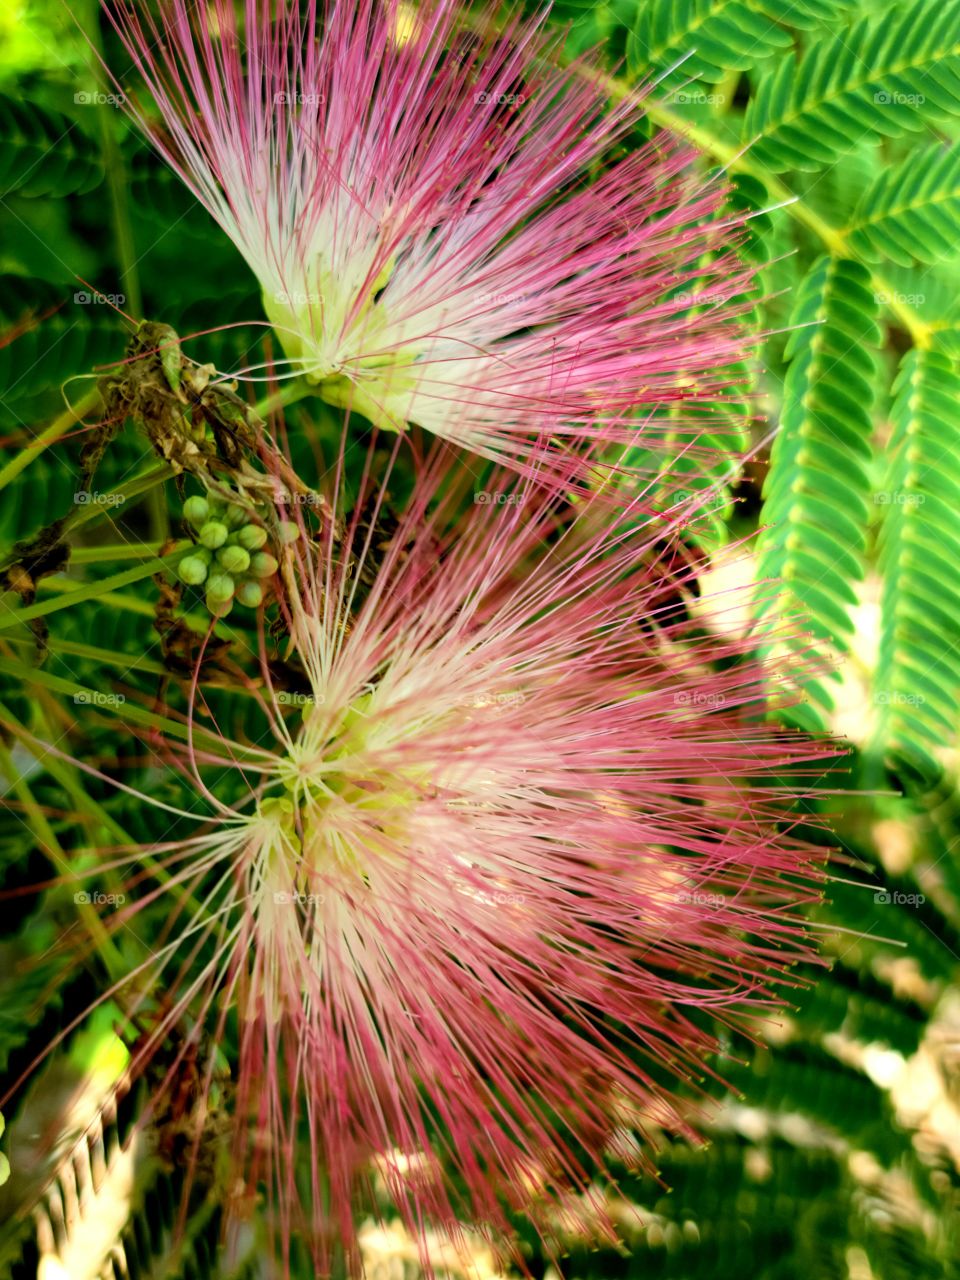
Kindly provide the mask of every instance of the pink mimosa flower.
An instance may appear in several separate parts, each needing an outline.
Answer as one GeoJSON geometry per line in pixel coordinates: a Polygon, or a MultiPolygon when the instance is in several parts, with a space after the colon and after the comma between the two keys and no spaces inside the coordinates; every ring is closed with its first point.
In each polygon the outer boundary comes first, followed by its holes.
{"type": "MultiPolygon", "coordinates": [[[[150,896],[189,892],[200,912],[177,908],[162,947],[136,978],[139,990],[172,992],[156,1038],[189,1011],[192,1027],[239,1018],[238,1161],[253,1185],[272,1185],[282,1235],[303,1234],[321,1255],[335,1237],[354,1250],[357,1212],[377,1161],[401,1214],[422,1241],[425,1221],[478,1223],[496,1237],[517,1209],[546,1222],[551,1207],[575,1216],[618,1126],[662,1126],[689,1133],[690,1113],[671,1082],[703,1075],[715,1041],[704,1014],[758,1032],[797,960],[812,959],[802,917],[822,878],[816,851],[794,834],[790,806],[835,749],[779,731],[764,718],[764,672],[750,659],[751,640],[693,639],[651,562],[653,544],[632,507],[616,517],[598,497],[571,508],[530,480],[502,470],[463,511],[463,479],[436,446],[403,510],[387,518],[385,491],[366,484],[343,525],[287,548],[285,688],[264,659],[261,692],[266,734],[256,748],[211,731],[209,716],[198,717],[185,766],[213,811],[200,833],[167,851],[170,882],[150,896]]],[[[114,927],[127,926],[141,907],[132,888],[114,927]]]]}
{"type": "Polygon", "coordinates": [[[468,30],[453,0],[432,0],[413,11],[395,0],[247,1],[238,18],[235,0],[163,0],[159,22],[145,6],[105,0],[105,7],[160,110],[161,124],[142,107],[133,110],[152,143],[234,242],[260,284],[265,308],[290,364],[329,400],[398,430],[411,421],[449,441],[519,469],[598,433],[607,417],[619,422],[614,438],[658,450],[707,441],[748,346],[739,303],[751,275],[735,255],[741,232],[736,217],[722,218],[723,190],[696,172],[696,155],[664,135],[641,147],[630,134],[643,112],[639,97],[611,108],[583,68],[557,69],[541,27],[514,21],[499,38],[468,30]]]}

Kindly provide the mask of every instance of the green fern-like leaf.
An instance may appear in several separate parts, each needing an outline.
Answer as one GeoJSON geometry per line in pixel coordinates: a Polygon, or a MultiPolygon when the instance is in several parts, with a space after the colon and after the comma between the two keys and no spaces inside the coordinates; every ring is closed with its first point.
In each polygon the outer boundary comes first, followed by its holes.
{"type": "Polygon", "coordinates": [[[829,167],[808,183],[804,198],[812,209],[832,226],[841,227],[852,220],[863,195],[883,170],[885,162],[874,140],[868,139],[845,153],[843,163],[829,167]]]}
{"type": "Polygon", "coordinates": [[[860,970],[872,968],[875,964],[900,953],[910,956],[911,964],[932,983],[955,983],[957,975],[957,930],[923,893],[912,876],[895,877],[879,869],[871,876],[831,885],[828,900],[815,912],[819,927],[828,939],[827,946],[837,951],[838,963],[860,970]],[[830,941],[831,929],[844,930],[830,941]]]}
{"type": "MultiPolygon", "coordinates": [[[[870,442],[875,362],[872,352],[881,337],[876,321],[877,305],[866,269],[850,260],[820,259],[802,284],[790,322],[797,326],[786,345],[787,366],[782,415],[764,490],[763,532],[759,545],[761,577],[783,586],[775,598],[767,587],[757,605],[761,618],[784,609],[797,616],[817,641],[844,647],[852,627],[848,608],[856,599],[851,584],[862,578],[868,516],[870,442]]],[[[820,680],[810,680],[807,688],[813,700],[828,708],[832,704],[820,680]]]]}
{"type": "Polygon", "coordinates": [[[686,82],[692,77],[716,83],[729,71],[750,69],[769,55],[791,48],[792,39],[789,29],[827,24],[847,7],[847,0],[803,0],[799,5],[788,0],[654,0],[639,7],[627,45],[628,63],[635,74],[646,75],[652,70],[664,71],[683,59],[668,83],[686,82]]]}
{"type": "Polygon", "coordinates": [[[6,275],[0,277],[0,386],[3,390],[0,406],[0,422],[19,427],[22,423],[63,409],[60,387],[73,375],[90,373],[94,366],[118,358],[123,349],[125,324],[113,309],[81,284],[56,286],[44,281],[6,275]]]}
{"type": "Polygon", "coordinates": [[[935,145],[919,156],[912,155],[900,164],[881,173],[860,200],[848,231],[850,245],[860,255],[871,260],[887,257],[906,266],[916,260],[932,263],[960,252],[957,230],[960,219],[960,146],[944,147],[935,145]]]}
{"type": "Polygon", "coordinates": [[[778,7],[742,0],[663,0],[642,7],[628,41],[628,61],[633,70],[641,74],[664,69],[684,58],[673,78],[681,81],[694,77],[716,82],[721,79],[725,70],[745,70],[770,53],[790,46],[790,37],[767,10],[778,7]]]}
{"type": "Polygon", "coordinates": [[[955,568],[960,555],[960,374],[953,359],[938,352],[914,350],[906,355],[895,383],[889,468],[884,517],[881,528],[879,565],[883,576],[883,628],[875,683],[879,714],[879,736],[882,747],[904,756],[926,775],[938,772],[930,751],[956,737],[960,688],[960,659],[955,646],[960,624],[960,591],[955,568]]]}
{"type": "Polygon", "coordinates": [[[816,1042],[825,1034],[838,1032],[863,1044],[884,1043],[907,1057],[916,1051],[925,1026],[925,1010],[905,997],[898,995],[868,971],[848,967],[839,961],[828,973],[818,976],[810,988],[801,992],[794,1015],[797,1034],[816,1042]]]}
{"type": "Polygon", "coordinates": [[[751,155],[777,172],[790,169],[813,170],[830,163],[865,138],[895,136],[925,127],[930,121],[960,113],[960,3],[916,0],[909,7],[863,18],[851,30],[819,40],[799,60],[792,54],[783,59],[775,72],[762,80],[745,116],[744,141],[752,142],[751,155]]]}
{"type": "Polygon", "coordinates": [[[960,269],[956,261],[943,263],[935,267],[928,267],[918,274],[916,264],[907,267],[887,260],[882,269],[885,290],[891,298],[903,300],[915,310],[928,329],[930,346],[949,355],[960,354],[960,269]]]}
{"type": "Polygon", "coordinates": [[[178,245],[182,237],[203,243],[209,253],[210,243],[221,244],[225,239],[224,234],[199,203],[192,198],[178,177],[165,165],[160,162],[147,149],[140,147],[127,158],[130,199],[138,214],[138,218],[148,222],[152,231],[153,227],[166,230],[176,227],[178,245]]]}
{"type": "MultiPolygon", "coordinates": [[[[622,61],[628,31],[643,0],[557,0],[551,9],[551,16],[555,23],[567,33],[564,43],[567,56],[577,56],[587,51],[602,48],[612,64],[622,61]]],[[[535,6],[529,6],[529,12],[536,12],[535,6]]]]}
{"type": "Polygon", "coordinates": [[[7,196],[16,192],[32,196],[82,194],[95,188],[103,178],[103,171],[97,146],[67,117],[34,104],[0,94],[0,195],[7,196]]]}

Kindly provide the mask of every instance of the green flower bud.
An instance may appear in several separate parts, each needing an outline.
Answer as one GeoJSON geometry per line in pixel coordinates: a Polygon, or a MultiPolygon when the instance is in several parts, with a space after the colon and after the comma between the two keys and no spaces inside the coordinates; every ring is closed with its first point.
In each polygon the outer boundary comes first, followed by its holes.
{"type": "Polygon", "coordinates": [[[239,530],[236,536],[236,540],[239,545],[249,551],[256,551],[263,547],[267,540],[266,530],[260,526],[252,524],[247,524],[239,530]]]}
{"type": "Polygon", "coordinates": [[[226,601],[233,598],[235,587],[234,580],[228,573],[215,572],[210,574],[207,584],[207,600],[226,601]]]}
{"type": "Polygon", "coordinates": [[[246,523],[248,519],[248,513],[242,506],[232,504],[226,508],[225,517],[225,521],[230,528],[234,529],[246,523]]]}
{"type": "Polygon", "coordinates": [[[227,526],[217,521],[209,521],[202,526],[199,533],[199,541],[206,547],[212,549],[218,548],[226,542],[228,534],[227,526]]]}
{"type": "Polygon", "coordinates": [[[214,552],[208,548],[198,545],[192,554],[192,558],[200,560],[205,566],[209,567],[213,559],[214,552]]]}
{"type": "Polygon", "coordinates": [[[289,521],[281,521],[279,524],[279,536],[282,543],[287,544],[295,542],[300,537],[300,531],[298,526],[295,522],[289,521]]]}
{"type": "Polygon", "coordinates": [[[259,583],[249,580],[245,580],[238,585],[236,592],[236,598],[243,605],[250,608],[257,608],[263,600],[263,591],[259,583]]]}
{"type": "Polygon", "coordinates": [[[233,599],[229,598],[225,600],[213,599],[208,591],[206,598],[206,604],[209,611],[212,615],[219,618],[226,617],[230,612],[233,606],[233,599]]]}
{"type": "Polygon", "coordinates": [[[188,498],[183,505],[183,515],[187,522],[195,528],[199,528],[207,521],[210,511],[209,502],[203,496],[195,495],[188,498]]]}
{"type": "Polygon", "coordinates": [[[278,570],[278,562],[274,556],[266,552],[259,552],[251,557],[249,571],[254,577],[261,578],[272,576],[278,570]]]}
{"type": "Polygon", "coordinates": [[[207,564],[198,555],[189,555],[181,559],[177,566],[177,575],[184,584],[196,586],[204,582],[207,576],[207,564]]]}
{"type": "Polygon", "coordinates": [[[219,562],[228,573],[236,575],[243,573],[250,567],[250,556],[247,550],[238,545],[226,545],[217,552],[217,558],[219,562]]]}

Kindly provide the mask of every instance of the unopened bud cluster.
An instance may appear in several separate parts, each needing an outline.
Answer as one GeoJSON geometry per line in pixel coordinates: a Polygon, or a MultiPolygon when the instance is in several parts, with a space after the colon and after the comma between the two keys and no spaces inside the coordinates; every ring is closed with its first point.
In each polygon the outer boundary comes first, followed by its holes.
{"type": "MultiPolygon", "coordinates": [[[[184,502],[183,515],[193,534],[195,549],[179,561],[177,572],[182,582],[193,587],[205,586],[205,602],[212,615],[223,618],[229,614],[235,601],[254,609],[263,601],[263,581],[277,572],[278,562],[274,555],[264,549],[269,536],[263,526],[251,521],[249,511],[240,505],[194,494],[184,502]]],[[[299,535],[299,530],[293,522],[281,522],[279,528],[282,541],[293,542],[299,535]]]]}

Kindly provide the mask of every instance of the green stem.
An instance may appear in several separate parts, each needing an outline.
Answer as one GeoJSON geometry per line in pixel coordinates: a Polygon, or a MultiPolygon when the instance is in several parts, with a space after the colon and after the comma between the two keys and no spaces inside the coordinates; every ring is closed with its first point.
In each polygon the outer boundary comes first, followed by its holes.
{"type": "MultiPolygon", "coordinates": [[[[124,291],[129,312],[136,317],[142,316],[142,299],[137,268],[137,255],[127,197],[128,186],[125,166],[111,126],[109,112],[112,108],[103,105],[98,108],[98,121],[101,139],[101,151],[107,179],[116,252],[120,270],[119,279],[124,291]]],[[[99,4],[87,3],[84,27],[94,56],[90,61],[90,67],[96,80],[98,88],[106,94],[112,89],[104,72],[104,52],[99,23],[99,4]]]]}
{"type": "MultiPolygon", "coordinates": [[[[97,598],[99,603],[106,604],[129,613],[134,613],[141,617],[151,618],[155,617],[155,607],[150,601],[129,593],[107,592],[97,598]]],[[[65,575],[52,575],[41,580],[37,589],[42,593],[52,592],[58,595],[75,586],[75,581],[65,575]]],[[[203,625],[202,630],[207,630],[203,625]]]]}
{"type": "MultiPolygon", "coordinates": [[[[98,602],[142,617],[154,619],[156,607],[147,600],[134,595],[110,591],[96,597],[98,602]]],[[[258,656],[257,651],[249,646],[245,634],[232,628],[224,621],[217,621],[214,625],[214,635],[220,639],[227,640],[255,661],[258,656]]],[[[179,615],[182,622],[198,635],[205,635],[210,626],[211,618],[209,614],[196,611],[179,615]]],[[[72,579],[61,575],[56,575],[40,580],[39,591],[54,591],[59,595],[74,584],[72,579]]],[[[145,549],[145,555],[153,555],[153,550],[145,549]]],[[[57,641],[51,641],[52,647],[56,647],[57,641]]]]}
{"type": "MultiPolygon", "coordinates": [[[[23,807],[29,827],[41,850],[60,873],[69,876],[76,874],[41,808],[35,799],[23,774],[16,766],[8,748],[0,741],[0,767],[6,775],[12,790],[23,807]]],[[[117,981],[125,974],[126,968],[122,957],[92,904],[79,902],[75,905],[112,980],[117,981]]],[[[0,703],[0,711],[7,712],[0,703]]]]}
{"type": "MultiPolygon", "coordinates": [[[[49,648],[51,652],[79,658],[117,668],[123,672],[138,671],[150,675],[165,676],[170,674],[169,669],[161,662],[145,656],[136,656],[120,651],[105,649],[99,646],[66,640],[56,636],[49,639],[49,648]]],[[[183,620],[197,635],[204,635],[208,629],[209,622],[198,615],[189,615],[183,620]]],[[[232,691],[239,696],[255,697],[256,688],[238,685],[232,691]]],[[[11,638],[7,642],[14,646],[22,645],[33,651],[36,645],[33,640],[11,638]]],[[[144,615],[153,617],[153,610],[148,607],[144,615]]],[[[117,597],[103,597],[104,601],[115,601],[117,597]]],[[[201,687],[207,683],[201,678],[201,687]]]]}
{"type": "MultiPolygon", "coordinates": [[[[52,652],[66,656],[71,656],[117,668],[124,672],[137,671],[152,675],[163,676],[169,674],[162,663],[150,658],[133,656],[122,652],[103,649],[97,646],[65,640],[59,637],[53,637],[48,644],[52,652]]],[[[32,649],[36,647],[32,638],[28,640],[11,639],[10,643],[15,646],[24,645],[32,649]]]]}
{"type": "MultiPolygon", "coordinates": [[[[98,692],[39,668],[32,668],[12,658],[0,656],[0,672],[22,682],[38,685],[60,695],[79,699],[85,705],[95,706],[100,711],[120,717],[125,724],[137,724],[185,742],[191,735],[187,725],[150,711],[129,700],[113,703],[105,701],[98,692]]],[[[211,749],[221,754],[226,750],[235,761],[262,762],[270,756],[269,752],[250,748],[194,725],[192,739],[197,747],[211,749]]]]}
{"type": "Polygon", "coordinates": [[[106,544],[88,545],[72,548],[70,562],[71,566],[92,563],[102,563],[133,560],[142,560],[156,555],[156,548],[145,543],[131,543],[127,544],[106,544]]]}
{"type": "MultiPolygon", "coordinates": [[[[105,808],[91,796],[85,779],[71,762],[47,753],[43,761],[43,767],[64,790],[79,813],[85,813],[106,830],[117,844],[132,849],[138,844],[105,808]]],[[[147,850],[141,847],[137,851],[137,862],[197,917],[205,913],[196,898],[179,884],[173,884],[174,876],[147,850]]],[[[6,724],[35,754],[37,738],[14,716],[8,707],[0,705],[6,724]]],[[[124,887],[119,883],[115,886],[120,890],[124,887]]],[[[46,731],[50,732],[49,725],[45,725],[46,731]]]]}
{"type": "Polygon", "coordinates": [[[8,615],[0,620],[0,632],[60,610],[98,597],[107,591],[118,589],[149,577],[167,568],[175,566],[193,547],[193,543],[186,543],[166,556],[153,558],[146,563],[77,589],[19,610],[8,610],[8,615]]]}
{"type": "Polygon", "coordinates": [[[97,406],[100,399],[98,391],[94,389],[81,398],[77,405],[69,408],[60,415],[32,441],[30,445],[22,449],[0,469],[0,492],[44,451],[59,439],[90,410],[97,406]]]}
{"type": "MultiPolygon", "coordinates": [[[[119,270],[119,280],[125,295],[125,305],[129,313],[135,317],[143,316],[143,303],[137,267],[138,258],[130,213],[128,196],[129,184],[123,157],[112,129],[109,105],[100,105],[97,109],[102,154],[110,200],[111,216],[119,270]]],[[[103,70],[103,48],[99,20],[99,4],[88,5],[88,16],[84,26],[90,40],[94,55],[92,68],[99,87],[107,94],[111,87],[103,70]]],[[[152,537],[158,542],[169,536],[169,518],[163,494],[153,490],[149,495],[148,504],[152,537]]]]}
{"type": "Polygon", "coordinates": [[[279,390],[264,398],[255,405],[253,411],[260,417],[265,418],[276,409],[288,406],[317,393],[317,388],[313,386],[302,377],[292,380],[279,390]]]}
{"type": "Polygon", "coordinates": [[[128,502],[153,489],[175,475],[174,469],[167,464],[160,464],[137,477],[127,486],[104,496],[100,502],[77,508],[68,520],[65,532],[72,532],[91,522],[109,515],[128,502]],[[112,502],[113,497],[119,500],[112,502]]]}

